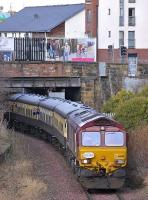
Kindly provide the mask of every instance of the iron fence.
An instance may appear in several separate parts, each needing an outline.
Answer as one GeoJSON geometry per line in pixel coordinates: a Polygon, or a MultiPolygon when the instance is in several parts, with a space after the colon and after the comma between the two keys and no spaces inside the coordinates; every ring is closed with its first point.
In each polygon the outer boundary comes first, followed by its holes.
{"type": "Polygon", "coordinates": [[[45,60],[45,39],[39,38],[14,38],[14,60],[19,61],[41,61],[45,60]]]}

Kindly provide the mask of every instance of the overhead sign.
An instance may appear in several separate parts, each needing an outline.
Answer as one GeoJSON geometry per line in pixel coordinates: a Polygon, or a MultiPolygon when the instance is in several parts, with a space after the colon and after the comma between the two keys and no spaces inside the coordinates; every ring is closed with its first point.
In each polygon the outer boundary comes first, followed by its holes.
{"type": "Polygon", "coordinates": [[[12,38],[0,37],[0,51],[14,51],[14,38],[12,38]]]}
{"type": "Polygon", "coordinates": [[[56,38],[47,38],[47,60],[62,61],[84,62],[96,62],[96,39],[94,38],[75,39],[56,38]]]}

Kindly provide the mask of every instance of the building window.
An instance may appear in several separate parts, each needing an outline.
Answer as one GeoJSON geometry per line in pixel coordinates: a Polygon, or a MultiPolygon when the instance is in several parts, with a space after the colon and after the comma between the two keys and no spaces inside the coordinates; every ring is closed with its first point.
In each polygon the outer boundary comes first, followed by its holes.
{"type": "Polygon", "coordinates": [[[86,21],[87,23],[91,22],[92,18],[92,13],[90,9],[89,8],[86,12],[86,21]]]}
{"type": "Polygon", "coordinates": [[[111,38],[111,31],[108,31],[108,37],[111,38]]]}
{"type": "Polygon", "coordinates": [[[135,26],[135,8],[129,8],[128,17],[128,22],[129,26],[135,26]]]}
{"type": "Polygon", "coordinates": [[[128,48],[135,48],[135,31],[129,31],[128,34],[128,48]]]}
{"type": "Polygon", "coordinates": [[[119,26],[124,26],[124,0],[119,0],[120,2],[120,11],[119,22],[119,26]]]}
{"type": "Polygon", "coordinates": [[[108,15],[111,15],[111,9],[108,9],[108,15]]]}
{"type": "Polygon", "coordinates": [[[124,46],[124,31],[119,31],[119,49],[120,47],[120,46],[124,46]]]}
{"type": "Polygon", "coordinates": [[[129,3],[136,3],[136,0],[129,0],[129,3]]]}

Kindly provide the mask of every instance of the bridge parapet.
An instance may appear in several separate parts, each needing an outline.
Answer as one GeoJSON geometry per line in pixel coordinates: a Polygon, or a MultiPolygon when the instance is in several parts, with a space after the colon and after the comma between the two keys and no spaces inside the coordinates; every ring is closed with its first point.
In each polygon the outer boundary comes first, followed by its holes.
{"type": "Polygon", "coordinates": [[[25,77],[71,77],[96,76],[96,69],[97,71],[96,65],[95,63],[89,64],[81,63],[61,62],[17,62],[13,63],[9,62],[4,62],[6,63],[0,63],[0,77],[25,77]]]}

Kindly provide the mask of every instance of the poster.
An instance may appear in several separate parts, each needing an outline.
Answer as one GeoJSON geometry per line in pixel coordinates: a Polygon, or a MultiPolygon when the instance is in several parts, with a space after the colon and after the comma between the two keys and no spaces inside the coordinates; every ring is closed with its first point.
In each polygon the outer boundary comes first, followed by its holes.
{"type": "Polygon", "coordinates": [[[92,38],[76,39],[70,39],[52,38],[47,38],[47,60],[52,61],[61,61],[84,62],[96,62],[96,39],[92,38]]]}
{"type": "Polygon", "coordinates": [[[0,37],[0,51],[14,51],[14,38],[0,37]]]}

